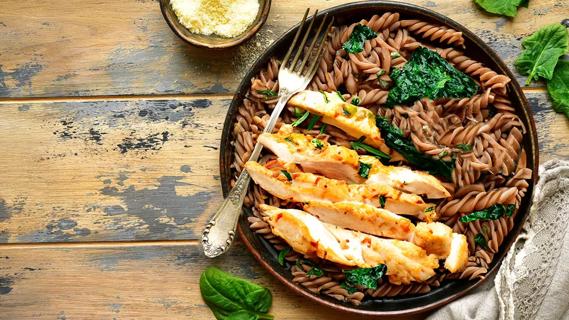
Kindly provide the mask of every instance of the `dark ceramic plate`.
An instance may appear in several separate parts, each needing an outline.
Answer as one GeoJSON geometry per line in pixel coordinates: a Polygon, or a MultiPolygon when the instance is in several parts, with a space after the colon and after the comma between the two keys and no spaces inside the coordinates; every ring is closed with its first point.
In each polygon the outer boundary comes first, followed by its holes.
{"type": "MultiPolygon", "coordinates": [[[[527,153],[528,167],[533,169],[533,175],[517,216],[514,227],[505,240],[490,266],[489,275],[494,273],[515,238],[519,233],[529,211],[534,185],[537,179],[538,157],[538,148],[535,124],[526,100],[514,76],[497,54],[472,32],[454,21],[442,15],[424,8],[408,4],[384,1],[366,1],[338,6],[321,12],[315,19],[320,19],[325,12],[335,17],[337,25],[352,23],[364,19],[368,19],[374,14],[388,11],[401,13],[402,19],[418,19],[444,25],[463,32],[469,56],[481,62],[498,72],[508,76],[513,80],[508,85],[509,97],[517,108],[518,114],[527,129],[523,144],[527,153]]],[[[482,283],[484,280],[467,281],[463,280],[450,281],[426,294],[416,296],[374,299],[366,300],[358,306],[340,302],[327,296],[314,294],[291,281],[292,277],[289,270],[277,263],[277,253],[268,243],[250,230],[246,216],[252,213],[246,208],[238,224],[241,239],[260,264],[285,285],[294,291],[322,305],[356,314],[373,316],[401,316],[421,313],[444,305],[462,296],[482,283]]],[[[220,164],[222,184],[224,195],[228,194],[230,180],[232,175],[230,165],[233,161],[232,132],[237,110],[250,85],[250,79],[257,74],[272,56],[278,56],[286,51],[286,47],[291,41],[298,26],[294,26],[269,48],[261,56],[243,79],[232,102],[225,121],[221,144],[220,164]]]]}

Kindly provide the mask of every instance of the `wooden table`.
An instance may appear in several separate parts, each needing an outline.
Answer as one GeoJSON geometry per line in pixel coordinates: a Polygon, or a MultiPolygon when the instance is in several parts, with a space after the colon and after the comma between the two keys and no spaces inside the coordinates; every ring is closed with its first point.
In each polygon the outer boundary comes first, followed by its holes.
{"type": "MultiPolygon", "coordinates": [[[[222,199],[219,180],[218,149],[223,120],[233,93],[243,74],[256,58],[274,39],[299,20],[307,2],[298,0],[275,0],[267,23],[252,40],[237,48],[216,52],[189,47],[174,35],[163,20],[157,2],[148,0],[99,1],[95,0],[54,1],[0,0],[0,319],[41,318],[52,319],[177,318],[208,319],[214,318],[199,296],[198,277],[206,266],[215,265],[270,287],[274,296],[273,314],[279,319],[353,319],[348,316],[315,305],[290,292],[261,269],[241,244],[237,243],[226,256],[213,260],[206,259],[201,252],[198,241],[203,225],[222,199]]],[[[490,44],[510,66],[520,50],[520,39],[540,27],[569,17],[569,2],[562,0],[534,0],[512,20],[483,14],[469,0],[415,1],[411,2],[436,10],[467,26],[490,44]]],[[[569,157],[569,132],[567,119],[553,112],[543,86],[524,88],[537,121],[542,161],[569,157]]],[[[326,8],[344,1],[311,0],[312,8],[326,8]]]]}

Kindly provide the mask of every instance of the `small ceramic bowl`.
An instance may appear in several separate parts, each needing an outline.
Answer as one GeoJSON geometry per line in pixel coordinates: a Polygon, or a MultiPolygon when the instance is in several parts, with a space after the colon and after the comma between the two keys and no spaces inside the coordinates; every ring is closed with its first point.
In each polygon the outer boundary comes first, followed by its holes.
{"type": "Polygon", "coordinates": [[[271,0],[259,0],[259,10],[255,19],[249,28],[237,37],[227,38],[215,35],[203,35],[190,32],[187,28],[180,23],[177,16],[172,8],[169,0],[160,0],[161,11],[165,20],[173,31],[182,39],[188,43],[196,46],[217,49],[232,47],[239,44],[252,37],[266,21],[271,5],[271,0]]]}

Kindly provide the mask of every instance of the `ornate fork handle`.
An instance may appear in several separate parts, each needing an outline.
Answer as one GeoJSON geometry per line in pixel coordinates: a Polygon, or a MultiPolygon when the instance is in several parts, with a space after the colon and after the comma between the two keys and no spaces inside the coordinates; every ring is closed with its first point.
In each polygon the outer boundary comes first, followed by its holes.
{"type": "MultiPolygon", "coordinates": [[[[242,210],[243,201],[247,193],[250,180],[250,176],[244,168],[234,186],[220,207],[206,226],[203,232],[202,239],[202,243],[205,255],[211,258],[217,257],[227,251],[234,239],[237,222],[242,210]]],[[[279,93],[280,97],[263,132],[272,132],[273,129],[282,110],[292,95],[282,88],[279,93]]],[[[263,146],[257,142],[253,151],[249,159],[251,161],[257,161],[263,146]]]]}

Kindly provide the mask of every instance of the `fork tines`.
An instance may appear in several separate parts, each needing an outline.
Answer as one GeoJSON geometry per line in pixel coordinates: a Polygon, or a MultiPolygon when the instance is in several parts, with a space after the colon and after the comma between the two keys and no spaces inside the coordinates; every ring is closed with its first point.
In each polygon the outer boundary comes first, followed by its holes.
{"type": "Polygon", "coordinates": [[[287,69],[288,71],[303,74],[307,77],[312,78],[316,71],[320,57],[323,51],[324,45],[328,32],[334,21],[334,17],[331,18],[324,30],[323,28],[328,18],[327,12],[322,19],[315,34],[313,36],[308,47],[305,52],[305,46],[312,30],[318,11],[316,10],[306,29],[303,31],[310,10],[309,7],[305,13],[300,24],[293,40],[282,62],[281,68],[287,69]],[[299,37],[304,32],[304,35],[299,45],[296,45],[299,37]],[[318,41],[318,43],[315,56],[313,53],[315,46],[318,41]],[[313,59],[306,70],[308,59],[313,59]],[[295,54],[291,61],[289,59],[295,50],[295,54]],[[303,52],[305,53],[300,62],[299,60],[303,52]]]}

